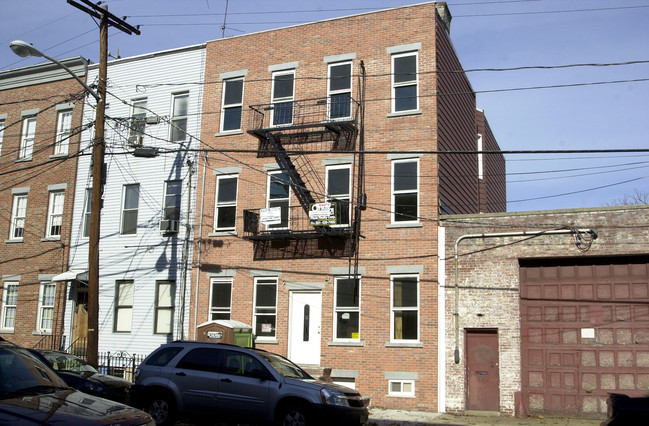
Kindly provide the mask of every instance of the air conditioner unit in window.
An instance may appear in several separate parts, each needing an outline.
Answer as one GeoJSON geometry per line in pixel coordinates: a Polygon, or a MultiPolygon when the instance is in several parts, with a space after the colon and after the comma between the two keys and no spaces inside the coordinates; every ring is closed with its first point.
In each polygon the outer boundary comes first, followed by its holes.
{"type": "Polygon", "coordinates": [[[159,228],[160,232],[164,234],[173,233],[177,233],[179,230],[179,221],[177,220],[161,220],[159,224],[159,228]]]}
{"type": "Polygon", "coordinates": [[[130,146],[141,146],[143,143],[143,135],[132,134],[134,135],[129,135],[128,140],[129,147],[130,146]]]}

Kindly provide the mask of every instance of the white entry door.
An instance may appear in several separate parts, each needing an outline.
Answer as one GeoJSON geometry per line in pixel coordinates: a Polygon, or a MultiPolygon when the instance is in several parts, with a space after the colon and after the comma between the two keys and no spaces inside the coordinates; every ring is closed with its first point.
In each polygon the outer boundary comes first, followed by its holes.
{"type": "Polygon", "coordinates": [[[298,364],[320,365],[321,343],[321,319],[322,297],[321,292],[302,292],[292,291],[290,298],[289,341],[289,359],[298,364]]]}

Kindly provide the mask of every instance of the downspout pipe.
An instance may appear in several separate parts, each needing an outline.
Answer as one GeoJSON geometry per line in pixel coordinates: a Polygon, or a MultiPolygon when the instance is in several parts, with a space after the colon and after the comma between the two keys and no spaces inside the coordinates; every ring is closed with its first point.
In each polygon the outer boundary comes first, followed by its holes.
{"type": "Polygon", "coordinates": [[[203,163],[204,165],[202,177],[201,202],[199,226],[198,234],[196,274],[195,291],[194,314],[194,319],[193,338],[197,339],[197,327],[199,291],[200,271],[201,267],[202,241],[203,218],[204,208],[205,183],[207,164],[207,153],[203,150],[203,163]]]}
{"type": "Polygon", "coordinates": [[[455,299],[454,310],[455,341],[454,358],[455,365],[460,363],[459,340],[460,331],[459,328],[459,245],[463,240],[470,239],[481,239],[492,238],[515,237],[572,234],[580,234],[585,233],[590,234],[592,239],[596,239],[598,235],[596,231],[592,229],[569,229],[565,229],[534,231],[523,231],[515,232],[493,233],[469,234],[462,235],[456,240],[454,248],[454,260],[455,274],[454,295],[455,299]]]}

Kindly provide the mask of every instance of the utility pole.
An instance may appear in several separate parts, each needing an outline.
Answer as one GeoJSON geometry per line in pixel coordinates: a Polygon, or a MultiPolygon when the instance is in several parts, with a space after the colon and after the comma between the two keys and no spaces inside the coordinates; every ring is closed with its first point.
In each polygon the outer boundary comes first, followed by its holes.
{"type": "Polygon", "coordinates": [[[106,95],[108,50],[108,27],[113,26],[128,34],[140,34],[139,30],[109,12],[107,6],[102,7],[87,0],[79,0],[83,5],[71,0],[66,0],[69,4],[87,13],[100,21],[100,49],[99,78],[97,90],[98,97],[97,101],[95,125],[95,136],[92,151],[92,184],[89,241],[88,278],[88,321],[87,360],[93,367],[98,367],[98,339],[99,317],[99,255],[100,223],[105,172],[104,167],[105,143],[105,117],[106,95]]]}

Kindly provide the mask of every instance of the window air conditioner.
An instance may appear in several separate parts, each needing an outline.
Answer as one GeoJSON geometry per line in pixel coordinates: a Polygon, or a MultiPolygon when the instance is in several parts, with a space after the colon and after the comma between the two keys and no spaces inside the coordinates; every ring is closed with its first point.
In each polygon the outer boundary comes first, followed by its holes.
{"type": "Polygon", "coordinates": [[[128,140],[128,144],[131,146],[141,146],[143,143],[143,135],[133,134],[134,135],[129,135],[128,140]]]}
{"type": "Polygon", "coordinates": [[[161,233],[177,233],[179,230],[179,221],[177,220],[161,220],[159,224],[159,229],[161,233]]]}

